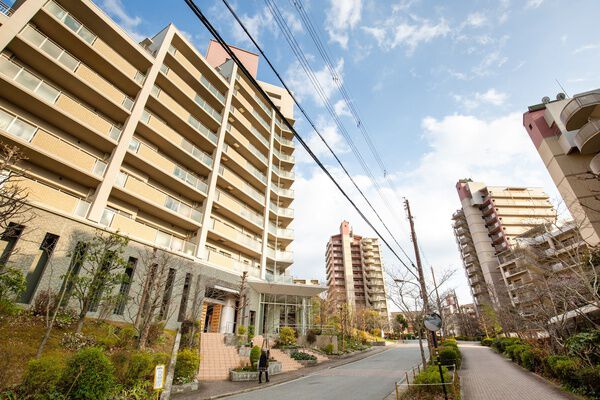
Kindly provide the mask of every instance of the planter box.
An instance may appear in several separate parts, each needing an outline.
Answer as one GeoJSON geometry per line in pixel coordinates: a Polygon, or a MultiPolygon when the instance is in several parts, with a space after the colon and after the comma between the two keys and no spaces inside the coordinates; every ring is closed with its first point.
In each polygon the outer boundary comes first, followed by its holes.
{"type": "Polygon", "coordinates": [[[294,360],[299,363],[305,367],[315,365],[317,364],[317,360],[294,360]]]}
{"type": "MultiPolygon", "coordinates": [[[[238,371],[230,370],[230,380],[234,382],[251,381],[258,381],[258,371],[238,371]]],[[[274,375],[278,374],[282,372],[282,363],[275,361],[270,361],[268,371],[269,369],[269,375],[274,375]]]]}

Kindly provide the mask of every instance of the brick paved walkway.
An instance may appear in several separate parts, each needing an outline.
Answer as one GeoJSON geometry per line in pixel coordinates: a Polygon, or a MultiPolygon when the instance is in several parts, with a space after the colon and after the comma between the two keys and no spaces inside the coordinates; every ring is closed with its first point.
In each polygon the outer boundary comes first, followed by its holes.
{"type": "Polygon", "coordinates": [[[562,399],[574,399],[575,397],[561,391],[536,375],[521,368],[489,348],[474,344],[461,344],[460,349],[463,356],[463,363],[460,375],[462,388],[465,400],[539,400],[562,399]]]}

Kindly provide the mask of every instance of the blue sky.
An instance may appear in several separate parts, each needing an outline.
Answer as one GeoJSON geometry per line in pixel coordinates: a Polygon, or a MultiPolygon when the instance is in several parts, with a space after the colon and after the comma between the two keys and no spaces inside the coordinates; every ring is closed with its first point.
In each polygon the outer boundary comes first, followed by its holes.
{"type": "MultiPolygon", "coordinates": [[[[463,303],[471,300],[450,226],[451,213],[460,205],[453,186],[459,178],[469,177],[493,185],[542,186],[558,204],[558,194],[520,122],[523,111],[546,95],[553,98],[560,89],[555,79],[560,81],[569,95],[599,87],[600,41],[595,34],[600,2],[547,0],[464,1],[460,2],[413,0],[387,2],[376,0],[304,0],[303,5],[327,46],[337,70],[388,169],[388,179],[384,179],[334,85],[291,0],[274,0],[310,61],[329,99],[376,177],[394,211],[389,212],[306,79],[263,0],[231,1],[235,8],[341,158],[408,251],[412,249],[400,200],[405,195],[411,202],[425,262],[440,272],[453,268],[457,270],[448,287],[455,287],[463,303]]],[[[342,219],[349,219],[358,234],[373,234],[302,151],[298,149],[294,227],[296,231],[294,276],[324,279],[324,254],[327,238],[336,232],[342,219]]],[[[204,53],[210,36],[181,0],[166,2],[139,0],[95,0],[98,4],[136,39],[151,36],[171,21],[204,53]]],[[[196,0],[229,43],[254,51],[220,0],[196,0]]],[[[298,112],[297,128],[355,198],[357,197],[298,112]]],[[[278,84],[264,62],[259,64],[259,79],[278,84]]],[[[399,268],[399,263],[386,251],[385,264],[390,271],[399,268]]]]}

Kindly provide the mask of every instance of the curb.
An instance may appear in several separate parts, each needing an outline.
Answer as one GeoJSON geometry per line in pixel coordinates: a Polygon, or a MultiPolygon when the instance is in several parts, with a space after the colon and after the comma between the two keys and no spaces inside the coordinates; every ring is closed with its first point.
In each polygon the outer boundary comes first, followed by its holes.
{"type": "MultiPolygon", "coordinates": [[[[201,399],[203,400],[213,400],[231,396],[250,392],[270,387],[275,387],[302,379],[306,378],[315,374],[321,370],[312,373],[308,373],[275,383],[259,386],[259,385],[231,392],[216,395],[209,397],[201,399]]],[[[325,368],[322,370],[333,369],[356,362],[360,361],[365,359],[385,352],[391,349],[391,347],[387,348],[387,346],[380,351],[375,351],[381,349],[376,349],[372,348],[366,351],[362,354],[374,352],[372,354],[368,354],[364,357],[359,358],[355,360],[349,360],[336,365],[325,368]]],[[[348,355],[347,357],[343,357],[339,359],[350,358],[353,356],[352,355],[348,355]]]]}

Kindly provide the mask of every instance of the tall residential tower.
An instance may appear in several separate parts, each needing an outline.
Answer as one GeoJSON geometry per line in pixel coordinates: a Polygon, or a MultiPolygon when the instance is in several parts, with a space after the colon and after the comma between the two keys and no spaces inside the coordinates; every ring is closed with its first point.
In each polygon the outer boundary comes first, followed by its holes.
{"type": "Polygon", "coordinates": [[[488,304],[497,305],[507,298],[505,286],[498,268],[498,254],[510,248],[515,237],[540,224],[554,222],[556,218],[556,213],[546,193],[537,188],[505,187],[497,187],[487,186],[483,183],[463,179],[458,182],[456,187],[462,206],[453,216],[454,231],[474,300],[477,305],[488,304]]]}
{"type": "Polygon", "coordinates": [[[384,271],[379,240],[375,238],[366,238],[354,234],[348,221],[343,221],[340,226],[340,233],[331,237],[326,247],[326,268],[329,293],[337,304],[346,303],[355,310],[364,307],[373,309],[386,317],[388,313],[384,275],[384,271]]]}
{"type": "MultiPolygon", "coordinates": [[[[30,304],[41,287],[61,288],[64,272],[79,273],[78,260],[69,255],[81,248],[79,241],[97,231],[117,232],[130,238],[129,256],[131,281],[116,288],[125,298],[144,278],[136,267],[142,251],[156,249],[172,254],[175,261],[164,289],[163,304],[177,304],[174,314],[165,321],[169,327],[184,319],[195,304],[191,290],[211,278],[200,320],[206,331],[234,332],[236,322],[255,325],[257,333],[276,330],[281,325],[305,326],[307,298],[323,290],[317,286],[294,285],[288,270],[293,261],[290,245],[295,235],[289,226],[293,220],[294,145],[292,134],[263,96],[216,42],[211,42],[205,58],[172,23],[152,37],[137,43],[90,0],[17,0],[12,9],[0,12],[0,136],[3,143],[18,146],[28,158],[17,166],[26,176],[20,184],[27,189],[35,217],[16,230],[21,236],[1,237],[5,250],[19,241],[20,254],[7,257],[27,274],[28,289],[20,301],[30,304]],[[236,297],[240,276],[246,270],[249,276],[249,303],[244,316],[237,315],[236,297]],[[49,250],[54,252],[52,274],[47,264],[49,250]]],[[[290,123],[294,122],[292,99],[285,90],[261,81],[260,85],[290,123]]],[[[255,79],[258,66],[258,55],[233,47],[255,79]]],[[[129,306],[122,303],[111,312],[111,319],[128,321],[129,306]]]]}

